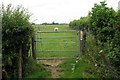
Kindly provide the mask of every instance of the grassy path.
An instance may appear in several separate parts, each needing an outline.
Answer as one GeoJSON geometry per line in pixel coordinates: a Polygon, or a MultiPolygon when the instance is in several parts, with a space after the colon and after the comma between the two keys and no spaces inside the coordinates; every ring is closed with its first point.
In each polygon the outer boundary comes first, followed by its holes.
{"type": "Polygon", "coordinates": [[[48,71],[49,69],[51,73],[51,77],[49,78],[59,78],[60,74],[61,75],[65,73],[60,71],[64,69],[65,68],[60,68],[58,65],[62,64],[63,61],[61,60],[39,60],[38,63],[42,63],[48,71]]]}
{"type": "Polygon", "coordinates": [[[80,59],[73,59],[75,60],[72,59],[70,60],[39,60],[38,63],[39,65],[39,63],[45,66],[43,67],[46,68],[51,74],[52,75],[46,78],[94,78],[97,76],[92,74],[94,72],[91,72],[92,67],[86,62],[84,60],[80,59]]]}

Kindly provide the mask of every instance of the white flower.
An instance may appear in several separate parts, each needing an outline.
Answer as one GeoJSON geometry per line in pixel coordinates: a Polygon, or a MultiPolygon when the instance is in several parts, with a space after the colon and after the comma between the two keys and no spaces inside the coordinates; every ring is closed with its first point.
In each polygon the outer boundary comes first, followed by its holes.
{"type": "Polygon", "coordinates": [[[75,62],[78,63],[78,61],[75,62]]]}
{"type": "Polygon", "coordinates": [[[74,73],[75,68],[72,68],[72,73],[74,73]]]}
{"type": "Polygon", "coordinates": [[[102,53],[103,51],[104,50],[100,50],[99,53],[102,53]]]}
{"type": "Polygon", "coordinates": [[[72,68],[73,71],[75,68],[72,68]]]}
{"type": "Polygon", "coordinates": [[[97,66],[97,64],[94,65],[97,66]]]}
{"type": "Polygon", "coordinates": [[[75,64],[74,63],[72,67],[75,68],[75,64]]]}

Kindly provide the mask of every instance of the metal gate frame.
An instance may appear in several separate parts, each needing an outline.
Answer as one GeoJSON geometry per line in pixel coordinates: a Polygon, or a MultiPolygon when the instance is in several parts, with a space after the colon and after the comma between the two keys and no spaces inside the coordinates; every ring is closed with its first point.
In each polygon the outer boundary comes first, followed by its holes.
{"type": "MultiPolygon", "coordinates": [[[[69,32],[77,32],[78,36],[77,39],[78,37],[78,46],[79,44],[78,48],[79,52],[78,50],[78,56],[77,57],[65,58],[38,58],[36,57],[37,60],[45,60],[58,59],[79,59],[80,55],[80,40],[81,42],[80,37],[80,31],[37,31],[35,34],[35,42],[34,40],[35,44],[36,47],[36,42],[40,42],[38,41],[37,41],[36,37],[37,33],[56,33],[69,32]]],[[[61,51],[75,51],[73,50],[47,50],[45,51],[39,51],[41,52],[45,52],[56,51],[54,52],[61,51]]],[[[73,37],[38,37],[42,39],[43,38],[75,38],[73,37]]],[[[57,43],[53,42],[51,43],[38,43],[41,44],[58,44],[58,41],[57,43]]],[[[70,44],[70,42],[63,42],[60,44],[65,44],[66,43],[70,44]]],[[[37,54],[37,52],[34,53],[37,54]]],[[[35,51],[37,51],[36,49],[35,51]]]]}

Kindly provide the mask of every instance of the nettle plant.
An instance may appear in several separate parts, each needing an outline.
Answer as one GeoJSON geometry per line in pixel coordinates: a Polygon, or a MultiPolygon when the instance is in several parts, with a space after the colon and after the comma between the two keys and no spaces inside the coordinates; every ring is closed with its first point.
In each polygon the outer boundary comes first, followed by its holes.
{"type": "Polygon", "coordinates": [[[17,63],[20,46],[22,46],[22,59],[23,59],[22,63],[26,63],[27,62],[29,47],[30,49],[30,40],[32,36],[33,32],[33,29],[29,21],[31,14],[24,8],[22,6],[12,7],[12,6],[10,3],[6,8],[2,3],[2,50],[3,58],[2,56],[3,62],[3,69],[5,69],[8,73],[9,74],[13,77],[14,75],[14,78],[17,74],[17,63]]]}

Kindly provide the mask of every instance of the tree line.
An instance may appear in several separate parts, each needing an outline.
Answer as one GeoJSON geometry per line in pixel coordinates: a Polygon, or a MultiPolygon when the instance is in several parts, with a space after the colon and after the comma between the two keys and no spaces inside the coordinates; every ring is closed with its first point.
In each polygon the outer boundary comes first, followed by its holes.
{"type": "Polygon", "coordinates": [[[48,23],[46,22],[41,24],[44,25],[67,25],[67,23],[57,23],[53,21],[52,23],[48,23]]]}

